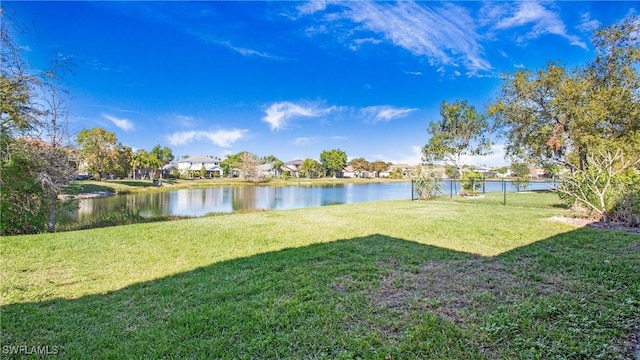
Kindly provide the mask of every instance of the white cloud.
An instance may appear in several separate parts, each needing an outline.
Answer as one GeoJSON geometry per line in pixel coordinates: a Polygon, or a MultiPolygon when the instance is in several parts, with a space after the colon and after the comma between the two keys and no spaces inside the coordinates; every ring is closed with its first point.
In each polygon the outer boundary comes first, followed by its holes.
{"type": "Polygon", "coordinates": [[[124,118],[119,118],[105,114],[102,114],[102,117],[110,121],[117,127],[126,132],[128,132],[134,129],[135,125],[129,120],[124,118]]]}
{"type": "Polygon", "coordinates": [[[228,147],[245,136],[247,130],[243,129],[237,129],[227,130],[221,129],[223,130],[209,131],[187,131],[177,132],[169,136],[168,135],[168,140],[171,145],[176,146],[183,145],[193,141],[207,140],[220,147],[228,147]]]}
{"type": "Polygon", "coordinates": [[[395,108],[391,106],[384,105],[382,106],[373,106],[362,108],[360,111],[361,115],[365,116],[368,119],[366,120],[372,122],[389,121],[405,117],[410,113],[418,109],[412,108],[395,108]]]}
{"type": "Polygon", "coordinates": [[[177,122],[179,126],[183,128],[187,128],[194,127],[196,122],[195,123],[195,119],[191,116],[185,115],[175,115],[175,122],[177,122]]]}
{"type": "Polygon", "coordinates": [[[324,0],[311,0],[297,7],[297,9],[299,13],[299,15],[303,15],[315,13],[316,12],[325,10],[328,4],[328,1],[324,0]]]}
{"type": "Polygon", "coordinates": [[[495,29],[500,30],[504,30],[518,27],[531,26],[531,30],[521,39],[536,38],[548,34],[557,35],[569,40],[570,44],[586,49],[586,44],[578,37],[573,35],[569,35],[563,22],[558,14],[546,8],[540,3],[534,1],[518,2],[516,8],[509,12],[513,14],[505,15],[505,12],[491,11],[486,11],[496,17],[493,21],[495,29]]]}
{"type": "Polygon", "coordinates": [[[581,16],[581,22],[579,26],[578,25],[578,30],[583,31],[581,32],[591,33],[600,28],[602,24],[597,20],[591,19],[590,14],[586,13],[581,16]]]}
{"type": "Polygon", "coordinates": [[[318,117],[327,114],[336,109],[333,107],[323,107],[320,103],[300,104],[284,101],[286,102],[277,102],[270,105],[265,111],[266,115],[261,119],[270,125],[271,130],[279,130],[286,126],[289,121],[294,118],[305,117],[318,117]]]}
{"type": "MultiPolygon", "coordinates": [[[[431,4],[402,1],[397,3],[352,1],[344,1],[335,4],[347,9],[337,15],[331,16],[325,15],[324,21],[331,21],[348,20],[358,25],[349,33],[355,38],[350,38],[349,48],[356,48],[361,45],[362,39],[372,39],[368,37],[357,36],[363,32],[373,32],[382,35],[384,39],[399,47],[403,48],[417,56],[425,56],[435,65],[464,66],[471,75],[481,71],[487,71],[492,68],[490,64],[484,57],[484,50],[479,43],[480,37],[476,32],[476,25],[474,20],[463,7],[450,4],[436,6],[431,4]]],[[[313,2],[306,5],[303,9],[299,8],[301,15],[313,13],[326,10],[327,4],[313,2]]]]}
{"type": "Polygon", "coordinates": [[[299,137],[294,139],[293,144],[299,146],[304,145],[308,145],[313,143],[314,141],[315,143],[316,138],[312,137],[299,137]]]}

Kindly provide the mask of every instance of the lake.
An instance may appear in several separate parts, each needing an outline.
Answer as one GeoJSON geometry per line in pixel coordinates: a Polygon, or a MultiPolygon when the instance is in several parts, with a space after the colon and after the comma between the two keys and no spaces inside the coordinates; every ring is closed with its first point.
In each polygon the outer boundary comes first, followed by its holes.
{"type": "MultiPolygon", "coordinates": [[[[319,186],[304,185],[280,186],[250,186],[220,187],[197,189],[185,189],[169,191],[80,199],[77,209],[62,214],[61,223],[86,223],[107,214],[129,209],[147,217],[164,215],[183,216],[201,216],[211,213],[228,213],[236,211],[260,209],[269,210],[279,210],[314,207],[337,204],[342,204],[389,200],[411,199],[412,188],[411,182],[393,182],[388,183],[354,184],[339,184],[319,186]]],[[[502,192],[502,182],[485,182],[485,192],[502,192]]],[[[550,182],[532,182],[528,189],[538,190],[550,188],[550,182]]],[[[447,181],[443,187],[447,194],[452,190],[447,181]]],[[[507,191],[517,191],[509,183],[507,191]]],[[[456,183],[455,193],[461,187],[456,183]]]]}

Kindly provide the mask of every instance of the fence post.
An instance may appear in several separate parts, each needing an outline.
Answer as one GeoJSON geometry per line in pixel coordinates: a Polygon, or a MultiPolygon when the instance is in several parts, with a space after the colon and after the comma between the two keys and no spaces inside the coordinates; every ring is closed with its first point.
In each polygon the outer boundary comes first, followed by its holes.
{"type": "Polygon", "coordinates": [[[485,194],[485,190],[486,178],[486,173],[483,173],[483,181],[482,186],[483,188],[482,193],[485,194]]]}
{"type": "Polygon", "coordinates": [[[453,181],[451,180],[449,180],[450,184],[450,201],[454,200],[453,199],[453,181]]]}
{"type": "Polygon", "coordinates": [[[506,182],[504,178],[502,179],[503,195],[503,206],[506,206],[506,182]]]}
{"type": "Polygon", "coordinates": [[[415,200],[414,199],[414,179],[412,179],[411,182],[411,201],[415,200]]]}

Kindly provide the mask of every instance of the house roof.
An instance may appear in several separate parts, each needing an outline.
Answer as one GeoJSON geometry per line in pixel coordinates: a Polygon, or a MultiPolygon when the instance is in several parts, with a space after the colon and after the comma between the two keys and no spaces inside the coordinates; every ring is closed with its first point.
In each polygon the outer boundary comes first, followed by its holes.
{"type": "Polygon", "coordinates": [[[209,163],[220,162],[220,160],[205,156],[192,156],[185,159],[178,161],[178,163],[209,163]]]}
{"type": "Polygon", "coordinates": [[[260,171],[269,171],[273,169],[273,168],[272,164],[267,163],[267,164],[260,165],[256,168],[260,171]]]}
{"type": "Polygon", "coordinates": [[[303,161],[304,160],[297,159],[295,160],[293,160],[286,163],[283,165],[302,165],[303,161]]]}

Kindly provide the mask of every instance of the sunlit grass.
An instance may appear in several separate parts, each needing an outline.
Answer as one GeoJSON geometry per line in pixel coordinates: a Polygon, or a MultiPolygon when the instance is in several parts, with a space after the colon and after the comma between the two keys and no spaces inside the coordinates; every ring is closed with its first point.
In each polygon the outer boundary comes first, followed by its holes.
{"type": "Polygon", "coordinates": [[[640,235],[582,229],[548,219],[564,213],[554,197],[543,194],[522,194],[521,204],[506,205],[463,200],[377,202],[295,210],[247,213],[61,233],[2,238],[2,345],[59,345],[62,357],[199,358],[417,358],[463,358],[630,357],[632,332],[640,320],[640,235]]]}

